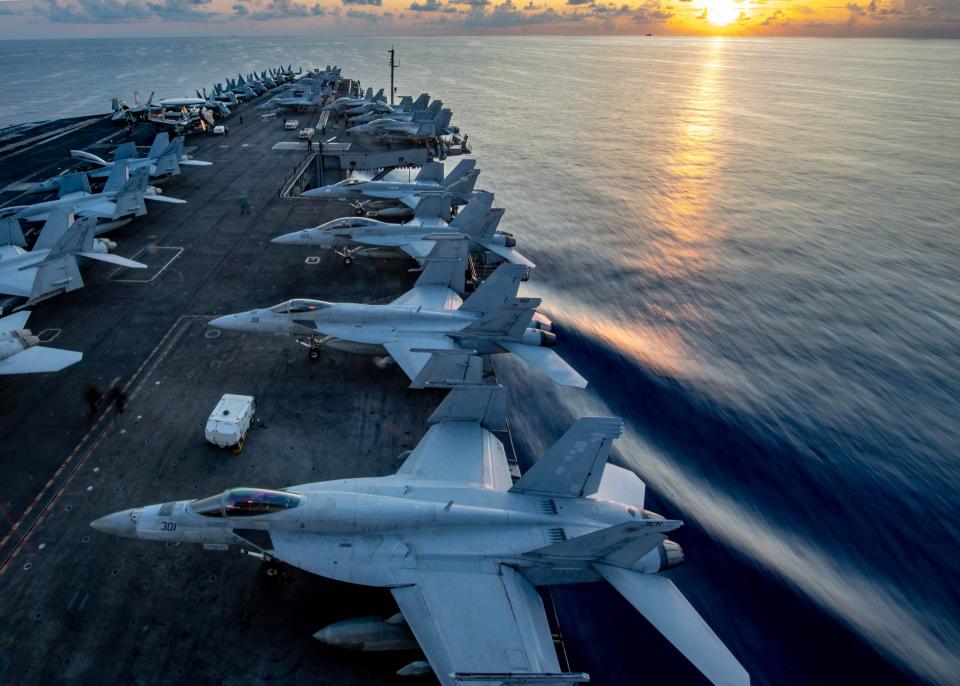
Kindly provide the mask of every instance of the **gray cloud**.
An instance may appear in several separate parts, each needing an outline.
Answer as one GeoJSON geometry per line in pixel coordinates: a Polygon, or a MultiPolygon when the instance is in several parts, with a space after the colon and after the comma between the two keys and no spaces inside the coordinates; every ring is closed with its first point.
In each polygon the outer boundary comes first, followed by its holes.
{"type": "Polygon", "coordinates": [[[361,10],[349,10],[345,13],[348,18],[364,21],[370,23],[375,23],[392,19],[394,15],[389,11],[381,13],[360,11],[361,10]]]}
{"type": "Polygon", "coordinates": [[[234,4],[233,8],[236,16],[241,17],[247,16],[253,21],[268,21],[289,18],[315,16],[326,16],[327,12],[325,8],[317,2],[311,6],[291,0],[270,0],[266,3],[252,12],[247,13],[242,5],[234,4]]]}
{"type": "Polygon", "coordinates": [[[442,3],[437,0],[426,0],[419,2],[416,0],[410,4],[408,9],[417,12],[432,12],[449,13],[454,14],[460,12],[457,8],[450,5],[442,3]]]}
{"type": "Polygon", "coordinates": [[[159,0],[145,3],[147,8],[158,17],[166,21],[205,21],[219,17],[219,13],[205,11],[198,8],[204,5],[209,4],[212,0],[159,0]]]}
{"type": "Polygon", "coordinates": [[[342,4],[347,5],[358,5],[381,6],[382,4],[382,0],[341,0],[342,4]]]}

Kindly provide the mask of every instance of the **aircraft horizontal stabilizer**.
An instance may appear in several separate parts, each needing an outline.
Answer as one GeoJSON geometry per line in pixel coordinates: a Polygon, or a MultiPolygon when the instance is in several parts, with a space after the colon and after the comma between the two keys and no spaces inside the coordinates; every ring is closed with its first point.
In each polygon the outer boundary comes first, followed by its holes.
{"type": "Polygon", "coordinates": [[[634,568],[644,556],[659,545],[664,539],[666,534],[682,526],[682,522],[677,520],[648,519],[627,522],[524,553],[524,556],[554,561],[578,561],[604,563],[626,568],[634,568]]]}
{"type": "Polygon", "coordinates": [[[622,595],[709,680],[717,686],[749,686],[750,680],[749,675],[695,609],[670,580],[663,576],[636,572],[603,564],[594,564],[594,568],[622,595]]]}
{"type": "Polygon", "coordinates": [[[18,219],[8,219],[0,221],[0,245],[13,245],[23,247],[27,245],[18,219]]]}
{"type": "Polygon", "coordinates": [[[25,310],[0,318],[0,334],[8,334],[25,328],[28,319],[31,313],[29,310],[25,310]]]}
{"type": "Polygon", "coordinates": [[[82,150],[71,150],[70,153],[71,157],[75,159],[86,161],[102,166],[107,166],[108,162],[96,155],[82,150]]]}
{"type": "Polygon", "coordinates": [[[487,684],[497,684],[501,686],[522,686],[528,684],[535,684],[539,686],[568,686],[575,684],[588,683],[590,679],[589,674],[581,672],[577,673],[524,673],[520,672],[494,673],[457,672],[452,675],[454,681],[463,683],[480,682],[487,684]]]}
{"type": "Polygon", "coordinates": [[[504,258],[511,263],[523,265],[529,268],[535,268],[536,264],[523,255],[514,248],[496,244],[488,241],[474,241],[487,250],[494,253],[504,258]]]}
{"type": "Polygon", "coordinates": [[[555,381],[563,385],[581,388],[586,388],[588,384],[587,380],[583,377],[565,361],[553,350],[549,348],[524,344],[515,342],[500,342],[501,346],[505,348],[522,361],[548,376],[555,381]]]}
{"type": "Polygon", "coordinates": [[[33,346],[19,353],[0,361],[0,375],[34,373],[55,372],[80,361],[83,356],[81,352],[51,348],[40,346],[33,346]]]}
{"type": "Polygon", "coordinates": [[[170,204],[185,204],[188,202],[186,200],[163,195],[146,194],[142,197],[146,200],[162,202],[170,204]]]}
{"type": "Polygon", "coordinates": [[[129,268],[147,269],[147,265],[118,255],[106,253],[92,252],[85,252],[77,252],[78,256],[113,264],[129,268]]]}

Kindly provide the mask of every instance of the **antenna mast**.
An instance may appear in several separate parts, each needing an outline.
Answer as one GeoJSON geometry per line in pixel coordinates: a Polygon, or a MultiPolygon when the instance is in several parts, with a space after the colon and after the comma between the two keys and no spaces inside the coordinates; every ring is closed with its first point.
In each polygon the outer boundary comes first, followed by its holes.
{"type": "Polygon", "coordinates": [[[390,105],[394,106],[394,95],[396,90],[394,84],[394,73],[396,68],[400,66],[395,60],[395,49],[393,45],[389,51],[390,61],[389,59],[390,73],[390,105]]]}

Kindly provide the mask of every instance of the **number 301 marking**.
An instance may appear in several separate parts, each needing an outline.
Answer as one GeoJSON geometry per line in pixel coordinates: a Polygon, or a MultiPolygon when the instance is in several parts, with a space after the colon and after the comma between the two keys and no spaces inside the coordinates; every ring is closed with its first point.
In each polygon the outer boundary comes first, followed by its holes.
{"type": "Polygon", "coordinates": [[[164,531],[172,532],[176,530],[176,522],[164,521],[162,523],[161,530],[164,531]]]}

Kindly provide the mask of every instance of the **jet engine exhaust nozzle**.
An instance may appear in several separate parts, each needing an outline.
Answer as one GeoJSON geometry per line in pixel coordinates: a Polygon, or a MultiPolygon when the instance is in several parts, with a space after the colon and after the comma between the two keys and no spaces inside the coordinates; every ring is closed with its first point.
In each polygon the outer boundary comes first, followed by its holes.
{"type": "Polygon", "coordinates": [[[557,337],[554,333],[540,329],[528,328],[524,333],[522,340],[523,344],[551,348],[555,347],[557,343],[557,337]]]}

